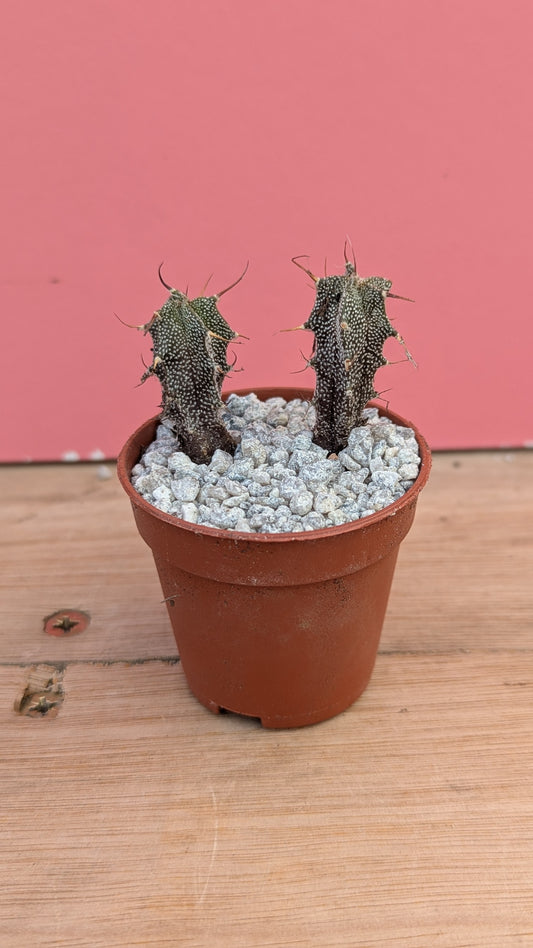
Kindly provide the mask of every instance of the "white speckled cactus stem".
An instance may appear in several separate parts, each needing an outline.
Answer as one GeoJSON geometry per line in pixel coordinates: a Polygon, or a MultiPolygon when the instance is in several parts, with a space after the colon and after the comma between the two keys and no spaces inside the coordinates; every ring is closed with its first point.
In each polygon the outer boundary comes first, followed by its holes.
{"type": "Polygon", "coordinates": [[[222,382],[229,368],[226,357],[227,343],[236,335],[217,311],[217,297],[206,298],[200,297],[190,302],[186,295],[172,288],[168,299],[145,328],[153,340],[153,361],[143,376],[143,381],[153,374],[159,379],[162,390],[162,419],[176,434],[184,452],[196,463],[208,462],[216,450],[220,449],[232,454],[236,443],[221,420],[222,403],[220,393],[222,382]]]}
{"type": "Polygon", "coordinates": [[[310,363],[316,374],[314,402],[316,410],[316,422],[313,434],[313,441],[331,453],[337,453],[346,447],[350,431],[363,423],[363,410],[370,400],[377,395],[374,385],[375,373],[388,362],[383,354],[383,345],[387,338],[394,337],[403,342],[386,315],[385,300],[392,286],[391,281],[381,277],[360,278],[353,265],[347,261],[345,275],[316,278],[316,297],[312,312],[302,327],[313,331],[315,338],[314,353],[310,363]]]}

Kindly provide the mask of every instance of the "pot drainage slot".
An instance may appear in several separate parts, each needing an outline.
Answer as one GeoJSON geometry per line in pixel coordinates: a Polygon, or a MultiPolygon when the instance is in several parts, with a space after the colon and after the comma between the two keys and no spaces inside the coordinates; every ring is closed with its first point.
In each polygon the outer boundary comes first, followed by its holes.
{"type": "Polygon", "coordinates": [[[245,714],[240,712],[235,711],[219,706],[216,712],[222,715],[234,716],[248,721],[255,722],[260,726],[262,726],[262,719],[258,716],[245,714]]]}

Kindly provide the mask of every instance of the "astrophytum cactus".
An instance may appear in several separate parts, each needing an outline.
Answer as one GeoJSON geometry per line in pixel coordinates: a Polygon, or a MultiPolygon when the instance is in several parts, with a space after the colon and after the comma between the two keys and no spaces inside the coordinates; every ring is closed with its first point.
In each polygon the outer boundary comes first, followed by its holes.
{"type": "Polygon", "coordinates": [[[313,353],[308,363],[316,373],[314,400],[316,419],[313,435],[313,441],[333,454],[346,447],[350,431],[355,427],[363,424],[363,411],[370,399],[377,396],[373,381],[377,370],[388,363],[383,354],[383,345],[387,338],[394,337],[403,344],[403,340],[386,316],[385,303],[387,296],[404,299],[391,293],[391,281],[381,277],[362,278],[357,274],[355,265],[348,261],[345,248],[345,274],[336,276],[317,277],[293,258],[293,262],[311,276],[316,285],[315,303],[307,320],[298,328],[311,330],[314,334],[313,353]]]}
{"type": "Polygon", "coordinates": [[[168,299],[146,324],[136,327],[151,336],[153,360],[142,376],[141,383],[151,376],[156,376],[162,388],[162,408],[161,421],[174,431],[182,451],[197,463],[208,463],[218,448],[233,454],[236,444],[221,419],[222,402],[221,395],[222,383],[231,367],[227,361],[227,345],[238,336],[219,313],[217,303],[221,295],[238,283],[244,274],[230,287],[210,297],[201,296],[191,300],[183,293],[163,282],[160,266],[159,275],[162,283],[170,292],[168,299]]]}

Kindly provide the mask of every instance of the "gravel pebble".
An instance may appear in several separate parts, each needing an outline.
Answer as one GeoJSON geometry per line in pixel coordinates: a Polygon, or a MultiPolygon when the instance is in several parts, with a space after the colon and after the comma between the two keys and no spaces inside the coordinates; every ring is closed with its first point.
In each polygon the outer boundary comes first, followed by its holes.
{"type": "Polygon", "coordinates": [[[192,503],[183,503],[181,507],[181,516],[185,521],[193,523],[198,523],[198,509],[196,505],[192,503]]]}
{"type": "Polygon", "coordinates": [[[362,465],[352,457],[350,453],[345,449],[344,449],[339,452],[338,457],[339,460],[343,466],[345,468],[352,471],[356,471],[360,469],[362,465]]]}
{"type": "Polygon", "coordinates": [[[315,495],[313,504],[314,510],[322,514],[329,514],[341,505],[341,498],[332,491],[318,491],[315,495]]]}
{"type": "Polygon", "coordinates": [[[305,490],[294,492],[290,498],[290,509],[292,513],[300,516],[304,516],[312,510],[314,498],[312,492],[305,490]]]}
{"type": "Polygon", "coordinates": [[[310,530],[321,529],[327,526],[326,518],[321,513],[314,511],[312,511],[302,518],[302,522],[305,530],[308,531],[310,530]]]}
{"type": "Polygon", "coordinates": [[[186,475],[181,478],[173,480],[171,486],[172,491],[175,499],[182,502],[190,502],[195,500],[200,490],[200,482],[199,478],[188,475],[186,475]]]}
{"type": "Polygon", "coordinates": [[[153,504],[163,512],[169,512],[173,503],[174,499],[170,490],[166,485],[159,485],[153,491],[153,504]]]}
{"type": "Polygon", "coordinates": [[[267,448],[256,438],[243,438],[241,444],[241,451],[242,457],[250,460],[254,467],[258,467],[267,461],[267,448]]]}
{"type": "Polygon", "coordinates": [[[214,453],[209,467],[210,471],[219,474],[224,474],[233,463],[233,459],[230,454],[218,448],[214,453]]]}
{"type": "Polygon", "coordinates": [[[182,476],[193,471],[198,467],[187,455],[180,451],[174,451],[168,458],[167,465],[170,472],[180,476],[182,476]]]}
{"type": "Polygon", "coordinates": [[[371,479],[370,486],[373,486],[379,489],[384,489],[394,491],[396,488],[400,479],[399,473],[393,470],[380,469],[374,472],[371,479]]]}
{"type": "Polygon", "coordinates": [[[399,467],[398,472],[399,477],[403,480],[413,480],[417,478],[418,472],[418,465],[415,461],[411,463],[405,464],[399,467]]]}
{"type": "Polygon", "coordinates": [[[300,478],[295,475],[290,476],[292,472],[287,471],[286,476],[281,481],[279,487],[279,492],[281,496],[290,501],[293,496],[307,490],[305,482],[300,478]]]}
{"type": "Polygon", "coordinates": [[[132,470],[131,483],[143,497],[159,509],[191,523],[230,531],[277,533],[309,531],[351,522],[370,515],[394,502],[415,482],[421,462],[413,429],[397,427],[373,408],[364,411],[365,425],[351,430],[346,448],[328,459],[326,451],[311,441],[315,415],[313,406],[299,399],[287,403],[280,396],[261,402],[254,393],[247,396],[230,395],[221,416],[238,441],[234,457],[220,449],[215,452],[209,465],[193,463],[180,449],[173,432],[163,424],[158,425],[155,440],[132,470]]]}

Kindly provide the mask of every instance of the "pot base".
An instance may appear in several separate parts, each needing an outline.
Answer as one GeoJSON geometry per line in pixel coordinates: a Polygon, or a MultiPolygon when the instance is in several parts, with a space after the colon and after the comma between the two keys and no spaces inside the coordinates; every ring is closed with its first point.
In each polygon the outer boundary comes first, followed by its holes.
{"type": "Polygon", "coordinates": [[[290,715],[271,714],[267,713],[263,715],[220,706],[216,703],[193,692],[195,698],[205,707],[214,714],[231,714],[255,720],[265,729],[291,729],[320,723],[330,719],[349,709],[358,699],[367,687],[368,681],[366,681],[357,693],[347,701],[345,699],[327,707],[310,711],[294,713],[290,715]]]}

